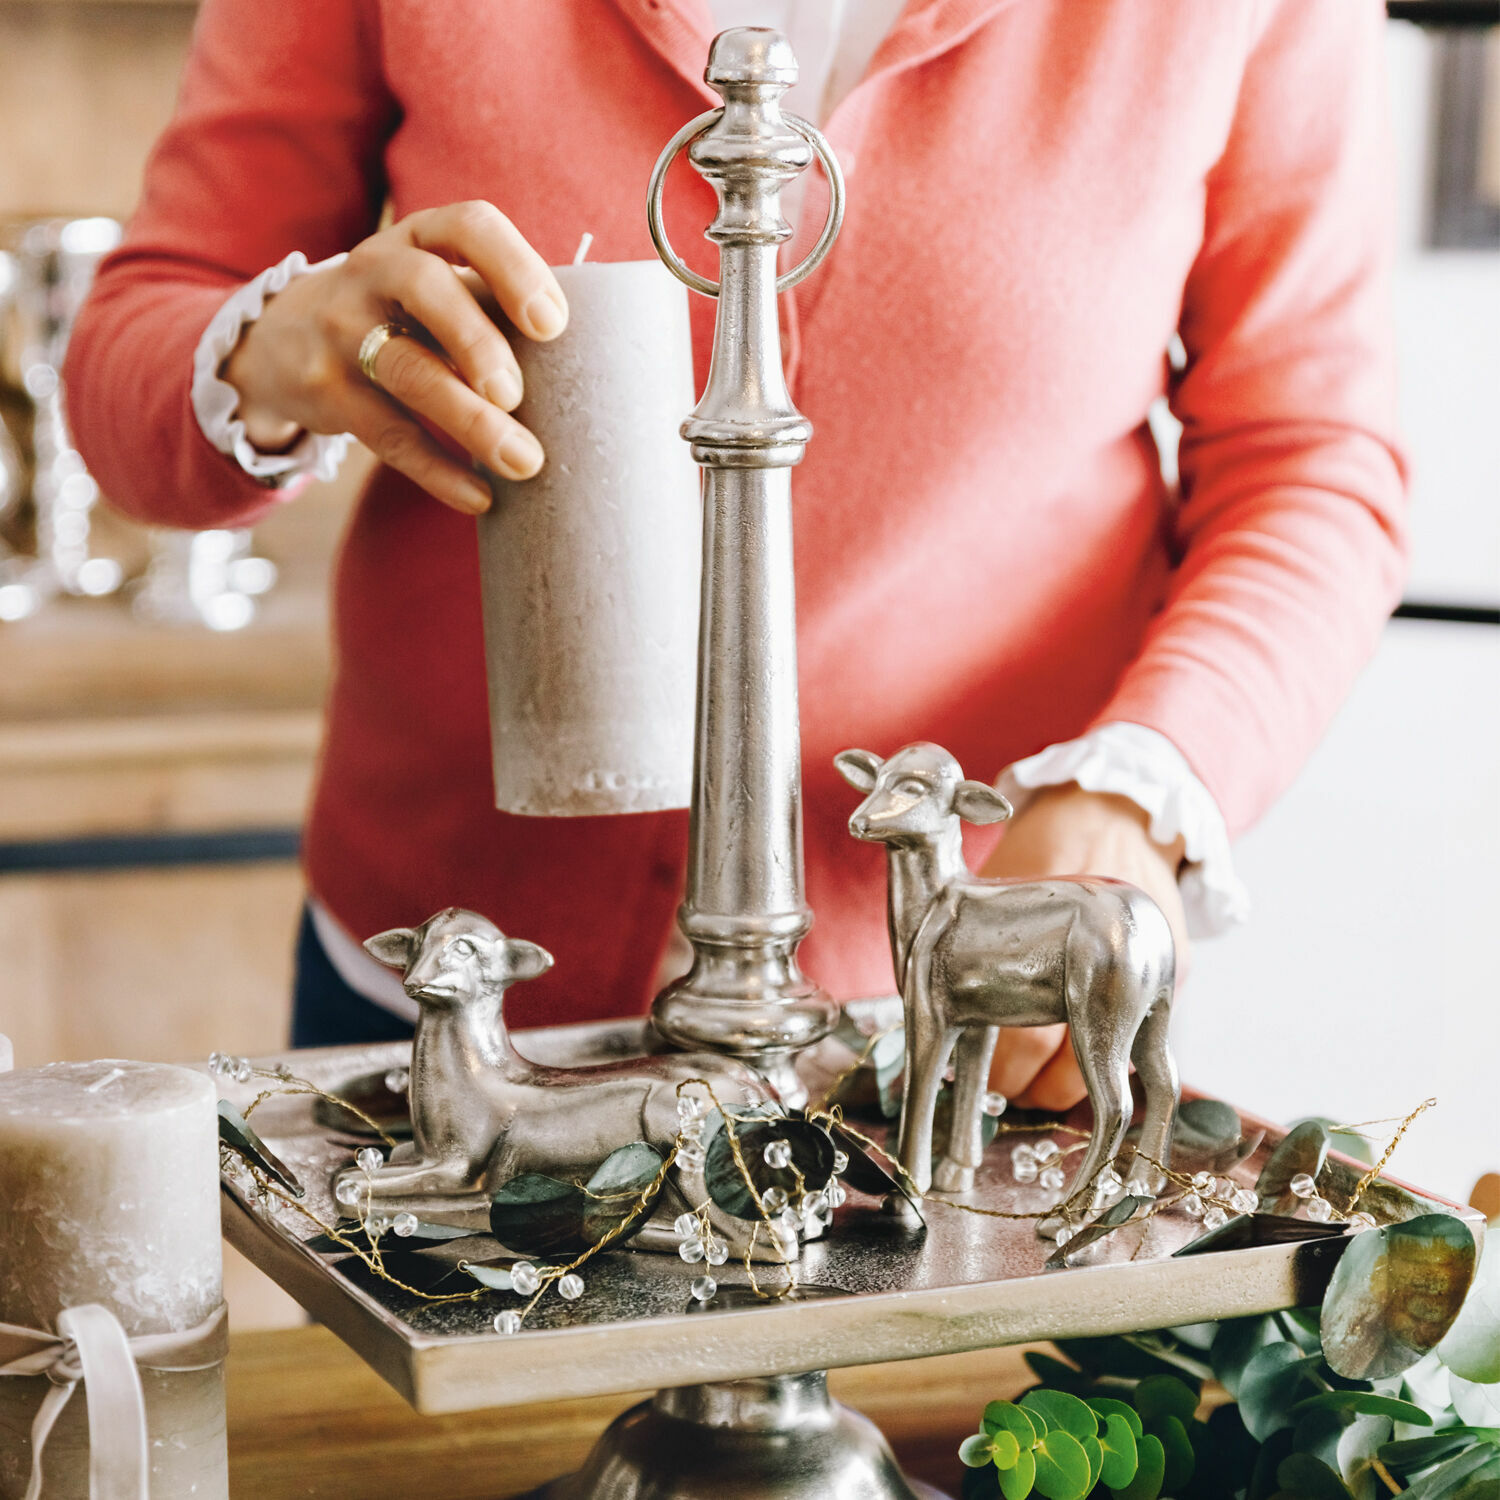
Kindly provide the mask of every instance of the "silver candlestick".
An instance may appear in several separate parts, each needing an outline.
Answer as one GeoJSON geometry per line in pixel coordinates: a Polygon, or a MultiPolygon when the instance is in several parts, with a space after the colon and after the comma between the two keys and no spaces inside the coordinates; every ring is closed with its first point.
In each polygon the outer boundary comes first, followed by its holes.
{"type": "Polygon", "coordinates": [[[704,474],[704,541],[694,769],[687,882],[678,924],[694,950],[690,971],[657,996],[653,1013],[657,1029],[680,1046],[721,1051],[750,1060],[770,1077],[788,1104],[805,1102],[789,1058],[830,1031],[837,1008],[798,965],[797,948],[812,923],[803,888],[800,744],[796,655],[790,469],[802,459],[813,428],[791,402],[780,354],[777,296],[814,270],[838,234],[843,205],[842,177],[830,148],[811,124],[781,112],[780,98],[797,80],[797,63],[785,38],[771,29],[741,28],[721,33],[712,46],[704,78],[725,103],[691,122],[668,144],[653,173],[647,202],[651,233],[662,260],[690,288],[719,300],[708,386],[681,430],[704,474]],[[720,282],[715,284],[686,267],[666,240],[660,200],[667,168],[684,145],[691,163],[719,194],[719,212],[705,235],[720,247],[720,282]],[[832,189],[829,216],[819,241],[800,267],[777,279],[777,249],[793,232],[780,213],[781,191],[817,154],[832,189]]]}

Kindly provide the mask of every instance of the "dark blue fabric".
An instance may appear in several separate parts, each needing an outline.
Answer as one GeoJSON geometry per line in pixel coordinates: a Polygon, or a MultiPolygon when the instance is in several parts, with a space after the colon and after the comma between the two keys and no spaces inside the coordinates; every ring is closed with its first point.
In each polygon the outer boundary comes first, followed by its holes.
{"type": "Polygon", "coordinates": [[[414,1034],[412,1025],[359,994],[346,983],[333,966],[318,937],[309,912],[304,907],[296,948],[291,1045],[296,1048],[407,1040],[414,1034]]]}

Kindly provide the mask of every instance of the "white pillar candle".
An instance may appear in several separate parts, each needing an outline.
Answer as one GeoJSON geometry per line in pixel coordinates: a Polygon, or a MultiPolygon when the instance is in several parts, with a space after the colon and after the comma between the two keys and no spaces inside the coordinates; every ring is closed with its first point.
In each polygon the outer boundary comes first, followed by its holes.
{"type": "Polygon", "coordinates": [[[516,415],[539,437],[548,457],[538,476],[515,484],[491,475],[494,506],[478,523],[490,704],[496,805],[512,813],[558,816],[640,812],[687,806],[690,798],[701,552],[699,473],[678,430],[695,401],[686,289],[656,260],[554,268],[571,309],[567,331],[550,344],[514,338],[526,392],[516,415]]]}
{"type": "MultiPolygon", "coordinates": [[[[107,1060],[89,1063],[61,1063],[0,1074],[0,1321],[51,1332],[61,1309],[98,1302],[113,1312],[129,1337],[183,1331],[203,1322],[222,1302],[216,1092],[208,1076],[170,1065],[107,1060]]],[[[226,1500],[228,1485],[222,1366],[187,1372],[140,1370],[148,1418],[151,1500],[226,1500]]],[[[30,1467],[30,1426],[48,1383],[45,1377],[0,1379],[0,1495],[11,1500],[24,1494],[30,1467]]],[[[45,1445],[45,1500],[88,1500],[86,1389],[78,1390],[45,1445]]]]}
{"type": "Polygon", "coordinates": [[[0,1072],[7,1072],[13,1067],[14,1059],[13,1047],[8,1037],[0,1033],[0,1072]]]}

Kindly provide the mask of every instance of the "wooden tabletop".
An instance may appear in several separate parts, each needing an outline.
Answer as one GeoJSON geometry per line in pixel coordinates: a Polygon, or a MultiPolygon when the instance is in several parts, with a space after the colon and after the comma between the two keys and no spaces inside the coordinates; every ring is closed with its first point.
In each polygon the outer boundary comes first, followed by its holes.
{"type": "MultiPolygon", "coordinates": [[[[238,1334],[232,1340],[227,1369],[231,1490],[234,1500],[378,1500],[420,1493],[441,1500],[503,1500],[578,1466],[601,1429],[640,1396],[594,1398],[437,1417],[420,1417],[353,1353],[321,1327],[238,1334]]],[[[1031,1382],[1019,1347],[833,1371],[829,1381],[836,1397],[866,1413],[883,1429],[908,1473],[956,1494],[959,1482],[958,1443],[977,1427],[978,1416],[987,1400],[1013,1396],[1031,1382]]]]}

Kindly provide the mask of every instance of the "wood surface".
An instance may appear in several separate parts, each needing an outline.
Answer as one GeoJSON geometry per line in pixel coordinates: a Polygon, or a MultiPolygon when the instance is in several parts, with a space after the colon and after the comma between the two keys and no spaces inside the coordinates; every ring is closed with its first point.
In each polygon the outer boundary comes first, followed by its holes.
{"type": "MultiPolygon", "coordinates": [[[[443,1500],[502,1500],[577,1467],[607,1422],[641,1396],[597,1398],[436,1417],[418,1416],[356,1356],[325,1329],[310,1327],[232,1336],[227,1378],[231,1484],[233,1500],[380,1500],[419,1492],[443,1500]]],[[[1014,1395],[1032,1382],[1019,1347],[833,1371],[829,1381],[836,1397],[862,1411],[883,1429],[908,1473],[956,1493],[962,1471],[955,1453],[960,1441],[975,1429],[985,1402],[1014,1395]]]]}

